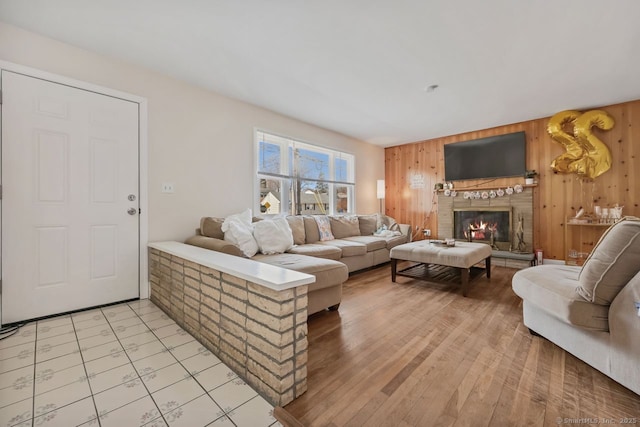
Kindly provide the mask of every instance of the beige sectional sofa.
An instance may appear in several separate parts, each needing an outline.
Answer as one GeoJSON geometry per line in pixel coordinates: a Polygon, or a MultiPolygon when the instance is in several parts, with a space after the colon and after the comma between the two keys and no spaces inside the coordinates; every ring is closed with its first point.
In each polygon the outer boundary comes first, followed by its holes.
{"type": "Polygon", "coordinates": [[[546,338],[636,393],[640,394],[640,319],[636,303],[640,302],[640,220],[636,218],[626,218],[608,229],[602,237],[582,267],[559,265],[544,265],[520,270],[513,276],[512,285],[514,292],[523,299],[523,323],[533,332],[546,338]]]}
{"type": "MultiPolygon", "coordinates": [[[[314,275],[317,280],[309,287],[308,302],[308,315],[327,309],[337,309],[340,303],[342,294],[342,285],[348,278],[349,273],[384,263],[390,261],[389,252],[395,246],[410,241],[411,230],[409,225],[397,224],[391,217],[375,215],[362,215],[329,216],[324,219],[330,224],[332,239],[327,240],[322,238],[317,219],[312,216],[290,216],[286,217],[290,230],[293,245],[282,253],[256,254],[250,257],[254,260],[314,275]],[[383,225],[388,229],[377,235],[373,234],[383,225]]],[[[195,235],[187,239],[185,243],[237,256],[246,256],[238,245],[230,242],[223,230],[224,218],[203,217],[195,235]]],[[[260,221],[260,217],[253,220],[260,221]]]]}

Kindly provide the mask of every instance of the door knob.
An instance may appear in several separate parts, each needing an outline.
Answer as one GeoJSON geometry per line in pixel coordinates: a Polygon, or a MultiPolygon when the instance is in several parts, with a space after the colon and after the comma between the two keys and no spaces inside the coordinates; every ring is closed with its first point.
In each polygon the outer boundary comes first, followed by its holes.
{"type": "Polygon", "coordinates": [[[127,212],[130,215],[135,215],[137,211],[135,208],[129,208],[127,212]]]}

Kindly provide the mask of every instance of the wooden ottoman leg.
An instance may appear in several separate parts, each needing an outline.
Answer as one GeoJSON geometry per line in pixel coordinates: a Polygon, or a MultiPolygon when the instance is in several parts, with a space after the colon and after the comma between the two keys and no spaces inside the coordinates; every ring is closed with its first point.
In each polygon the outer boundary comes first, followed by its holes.
{"type": "Polygon", "coordinates": [[[397,263],[397,259],[391,259],[391,272],[392,282],[396,282],[397,263]]]}
{"type": "Polygon", "coordinates": [[[485,259],[486,271],[486,277],[489,278],[491,277],[491,256],[490,256],[485,259]]]}
{"type": "Polygon", "coordinates": [[[462,291],[463,296],[466,297],[467,295],[469,280],[469,269],[467,268],[462,268],[460,269],[461,273],[462,291]]]}

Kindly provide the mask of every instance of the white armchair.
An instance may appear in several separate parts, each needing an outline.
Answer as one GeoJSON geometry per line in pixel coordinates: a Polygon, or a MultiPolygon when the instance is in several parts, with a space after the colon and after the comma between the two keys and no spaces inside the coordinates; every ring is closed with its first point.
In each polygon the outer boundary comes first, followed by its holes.
{"type": "Polygon", "coordinates": [[[523,299],[523,322],[530,330],[554,343],[636,393],[640,394],[640,319],[635,303],[640,301],[640,221],[636,218],[626,218],[608,229],[582,267],[558,265],[546,265],[528,268],[517,272],[512,279],[512,286],[515,293],[523,299]]]}

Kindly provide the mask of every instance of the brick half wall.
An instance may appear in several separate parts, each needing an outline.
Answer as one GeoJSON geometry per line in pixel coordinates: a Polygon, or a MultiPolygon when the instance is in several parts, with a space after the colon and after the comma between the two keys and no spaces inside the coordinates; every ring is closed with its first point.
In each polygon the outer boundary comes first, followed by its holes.
{"type": "Polygon", "coordinates": [[[277,291],[187,260],[156,249],[149,248],[149,261],[150,299],[174,320],[217,356],[274,406],[285,406],[307,390],[307,299],[308,285],[303,285],[289,289],[277,291]]]}

